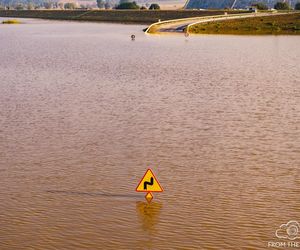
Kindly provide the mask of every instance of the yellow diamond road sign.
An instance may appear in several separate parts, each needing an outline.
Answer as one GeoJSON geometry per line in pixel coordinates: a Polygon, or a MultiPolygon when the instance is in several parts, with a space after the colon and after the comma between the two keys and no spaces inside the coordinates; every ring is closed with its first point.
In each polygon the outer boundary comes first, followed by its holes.
{"type": "Polygon", "coordinates": [[[152,169],[148,169],[145,174],[144,176],[141,180],[139,184],[136,189],[137,192],[162,192],[163,190],[156,178],[151,170],[152,169]]]}
{"type": "Polygon", "coordinates": [[[150,193],[152,192],[148,192],[145,197],[149,204],[152,200],[153,198],[153,195],[150,193]]]}

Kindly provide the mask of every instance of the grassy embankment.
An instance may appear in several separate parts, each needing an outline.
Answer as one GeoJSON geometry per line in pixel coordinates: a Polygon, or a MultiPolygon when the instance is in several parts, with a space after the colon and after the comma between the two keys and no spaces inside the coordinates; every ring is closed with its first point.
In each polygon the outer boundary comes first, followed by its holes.
{"type": "MultiPolygon", "coordinates": [[[[137,23],[150,24],[158,21],[158,19],[163,20],[178,19],[183,18],[205,16],[219,15],[224,14],[224,10],[158,10],[159,11],[154,10],[148,11],[150,10],[89,10],[91,11],[83,10],[18,10],[0,10],[0,17],[28,18],[40,18],[44,19],[65,20],[93,21],[121,22],[124,23],[137,23]]],[[[235,11],[230,11],[230,13],[239,13],[241,12],[235,11]]]]}
{"type": "Polygon", "coordinates": [[[227,20],[196,24],[189,27],[189,33],[196,34],[226,34],[249,35],[266,35],[270,34],[279,35],[283,34],[292,35],[300,35],[300,12],[295,12],[290,14],[284,15],[279,15],[260,17],[256,17],[240,19],[227,20]]]}

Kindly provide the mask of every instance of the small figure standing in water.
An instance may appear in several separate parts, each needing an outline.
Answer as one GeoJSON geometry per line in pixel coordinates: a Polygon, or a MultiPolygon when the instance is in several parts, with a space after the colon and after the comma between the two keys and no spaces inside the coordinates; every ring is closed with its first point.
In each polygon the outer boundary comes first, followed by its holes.
{"type": "Polygon", "coordinates": [[[134,41],[135,39],[135,35],[133,33],[131,36],[131,40],[134,41]]]}
{"type": "Polygon", "coordinates": [[[189,34],[186,30],[184,34],[185,38],[185,41],[188,42],[188,40],[189,34]]]}

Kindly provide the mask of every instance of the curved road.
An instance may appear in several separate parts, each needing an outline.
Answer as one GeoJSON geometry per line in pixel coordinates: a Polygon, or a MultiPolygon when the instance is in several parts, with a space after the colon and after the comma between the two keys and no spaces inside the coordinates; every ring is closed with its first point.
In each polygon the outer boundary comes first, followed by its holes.
{"type": "Polygon", "coordinates": [[[146,33],[179,33],[188,32],[189,27],[196,24],[201,23],[205,23],[209,22],[226,20],[233,19],[237,19],[248,18],[266,16],[279,15],[283,15],[288,13],[246,13],[244,14],[223,15],[215,16],[210,16],[202,17],[190,18],[164,21],[152,24],[146,31],[146,33]]]}

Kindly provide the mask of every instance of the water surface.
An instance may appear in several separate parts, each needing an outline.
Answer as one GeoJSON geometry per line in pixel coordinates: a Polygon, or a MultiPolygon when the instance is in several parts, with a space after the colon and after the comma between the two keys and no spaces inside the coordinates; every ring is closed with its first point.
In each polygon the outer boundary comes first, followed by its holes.
{"type": "Polygon", "coordinates": [[[22,25],[0,25],[0,250],[23,249],[124,249],[128,250],[143,249],[267,249],[267,241],[277,241],[274,231],[290,220],[300,220],[299,196],[300,188],[300,37],[276,36],[192,36],[187,39],[182,36],[147,36],[141,30],[146,27],[138,25],[42,21],[26,19],[22,25]],[[155,194],[152,204],[146,204],[143,194],[134,193],[135,187],[148,167],[152,168],[164,189],[164,193],[155,194]],[[137,36],[133,43],[130,38],[131,33],[137,36]]]}

